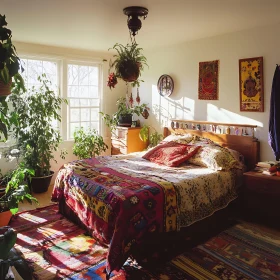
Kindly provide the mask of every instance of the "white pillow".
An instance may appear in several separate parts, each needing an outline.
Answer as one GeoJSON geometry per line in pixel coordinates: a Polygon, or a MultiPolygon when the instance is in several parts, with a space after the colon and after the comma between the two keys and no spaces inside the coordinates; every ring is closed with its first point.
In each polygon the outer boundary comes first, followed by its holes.
{"type": "Polygon", "coordinates": [[[187,133],[188,134],[180,135],[172,134],[167,136],[167,137],[162,140],[160,144],[161,144],[172,141],[175,142],[183,144],[188,144],[193,140],[194,136],[193,134],[187,133]]]}

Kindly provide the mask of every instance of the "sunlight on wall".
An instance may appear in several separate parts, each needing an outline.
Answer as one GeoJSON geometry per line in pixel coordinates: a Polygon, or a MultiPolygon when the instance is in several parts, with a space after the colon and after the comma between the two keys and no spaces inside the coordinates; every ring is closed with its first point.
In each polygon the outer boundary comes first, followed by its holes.
{"type": "Polygon", "coordinates": [[[159,127],[170,126],[171,119],[178,119],[191,120],[230,123],[257,125],[260,129],[255,129],[255,134],[257,137],[264,125],[263,123],[254,119],[231,111],[223,108],[221,108],[206,101],[196,101],[187,97],[182,97],[178,100],[168,97],[164,97],[159,94],[156,85],[152,85],[152,111],[155,117],[155,122],[157,123],[152,125],[159,127]]]}
{"type": "Polygon", "coordinates": [[[168,97],[164,97],[159,94],[157,90],[157,86],[152,84],[152,104],[153,112],[156,116],[156,120],[163,126],[170,126],[170,119],[174,118],[181,119],[194,119],[194,108],[195,104],[194,100],[186,97],[182,97],[181,99],[177,100],[172,99],[168,97]]]}
{"type": "Polygon", "coordinates": [[[218,107],[212,104],[208,103],[207,106],[207,121],[220,122],[229,123],[236,123],[245,124],[256,125],[259,127],[263,127],[263,123],[255,120],[251,118],[246,117],[239,114],[235,113],[232,112],[222,108],[218,108],[218,107]]]}

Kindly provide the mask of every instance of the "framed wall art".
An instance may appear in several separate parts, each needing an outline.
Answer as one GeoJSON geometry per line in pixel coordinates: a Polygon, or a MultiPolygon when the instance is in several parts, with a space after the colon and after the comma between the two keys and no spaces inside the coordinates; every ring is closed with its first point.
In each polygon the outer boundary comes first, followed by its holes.
{"type": "Polygon", "coordinates": [[[219,82],[219,60],[214,60],[216,61],[200,62],[199,63],[199,74],[198,93],[198,98],[202,100],[218,100],[219,82]]]}
{"type": "Polygon", "coordinates": [[[264,98],[263,75],[263,57],[255,57],[253,58],[239,59],[239,79],[240,101],[240,111],[259,112],[264,112],[264,98]]]}

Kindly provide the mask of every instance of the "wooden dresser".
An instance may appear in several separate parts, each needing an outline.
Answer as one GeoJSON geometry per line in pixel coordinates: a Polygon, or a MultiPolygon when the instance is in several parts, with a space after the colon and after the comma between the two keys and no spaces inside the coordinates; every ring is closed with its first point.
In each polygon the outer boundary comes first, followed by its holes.
{"type": "Polygon", "coordinates": [[[280,226],[279,222],[280,216],[280,176],[274,176],[264,175],[257,172],[251,171],[243,174],[244,178],[244,191],[242,196],[242,200],[244,215],[255,221],[266,222],[273,225],[280,226]]]}
{"type": "Polygon", "coordinates": [[[147,148],[148,142],[143,142],[139,137],[139,133],[141,129],[141,127],[117,127],[115,131],[112,133],[111,142],[111,154],[113,155],[122,154],[126,154],[134,152],[142,151],[147,148]]]}

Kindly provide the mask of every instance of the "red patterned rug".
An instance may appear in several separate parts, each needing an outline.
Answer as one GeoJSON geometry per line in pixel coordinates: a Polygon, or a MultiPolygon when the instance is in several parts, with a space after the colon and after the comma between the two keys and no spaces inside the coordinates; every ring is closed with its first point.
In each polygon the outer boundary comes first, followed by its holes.
{"type": "MultiPolygon", "coordinates": [[[[143,268],[130,258],[119,272],[114,271],[110,279],[114,280],[121,279],[145,280],[152,279],[157,280],[182,279],[234,279],[238,280],[253,279],[280,279],[280,236],[260,228],[248,223],[238,223],[202,244],[179,254],[167,262],[149,263],[143,268]]],[[[18,236],[15,248],[19,250],[31,269],[35,279],[70,279],[74,280],[81,279],[105,279],[104,269],[106,264],[106,259],[107,248],[100,246],[96,240],[86,234],[85,231],[59,214],[57,205],[46,207],[21,213],[13,217],[10,226],[17,230],[18,236]]]]}

